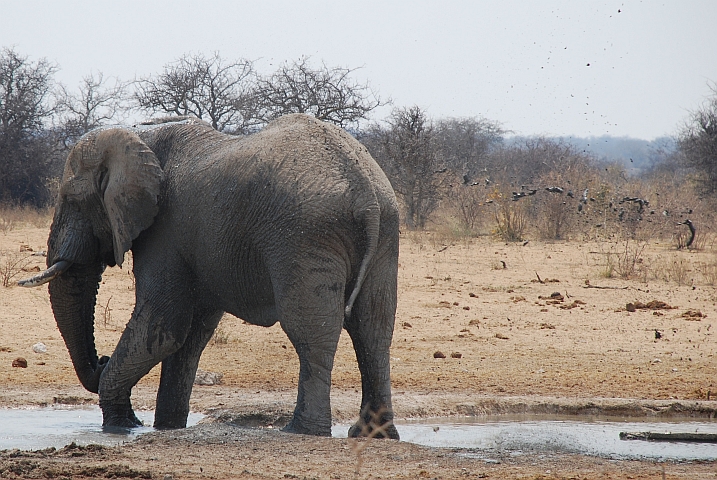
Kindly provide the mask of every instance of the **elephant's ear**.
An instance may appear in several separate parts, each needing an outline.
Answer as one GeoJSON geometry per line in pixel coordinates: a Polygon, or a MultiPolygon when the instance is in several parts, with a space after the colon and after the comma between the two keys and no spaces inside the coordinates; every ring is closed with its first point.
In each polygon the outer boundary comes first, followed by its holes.
{"type": "Polygon", "coordinates": [[[121,267],[126,252],[131,248],[132,242],[141,232],[152,224],[158,211],[158,198],[163,177],[163,172],[154,152],[133,132],[119,128],[100,131],[95,138],[95,146],[101,157],[99,187],[112,230],[115,261],[121,267]]]}

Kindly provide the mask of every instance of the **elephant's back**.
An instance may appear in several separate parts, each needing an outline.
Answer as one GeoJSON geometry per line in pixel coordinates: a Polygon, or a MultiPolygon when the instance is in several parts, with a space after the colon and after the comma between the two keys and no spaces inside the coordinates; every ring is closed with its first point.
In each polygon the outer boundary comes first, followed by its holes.
{"type": "Polygon", "coordinates": [[[323,193],[333,185],[342,186],[347,192],[360,187],[367,188],[368,184],[388,207],[395,202],[395,196],[391,185],[383,171],[364,146],[346,131],[332,124],[320,121],[310,115],[302,114],[290,114],[269,123],[261,132],[246,138],[245,142],[254,155],[288,176],[302,182],[304,188],[314,188],[323,193]]]}
{"type": "MultiPolygon", "coordinates": [[[[283,229],[324,231],[339,224],[354,222],[357,205],[367,205],[366,195],[374,197],[384,218],[397,218],[398,210],[392,187],[383,172],[364,146],[341,128],[302,114],[294,114],[282,117],[270,123],[261,131],[244,137],[227,135],[201,125],[187,125],[175,127],[183,138],[181,153],[170,156],[178,162],[164,166],[167,174],[166,206],[188,219],[204,218],[200,223],[210,222],[206,212],[232,212],[232,217],[248,231],[257,232],[280,225],[283,229]]],[[[197,226],[206,231],[216,231],[218,225],[197,226]]]]}
{"type": "Polygon", "coordinates": [[[343,129],[305,114],[290,114],[273,121],[257,133],[245,136],[236,136],[224,134],[199,121],[187,121],[155,126],[141,134],[158,156],[171,181],[194,183],[198,181],[208,182],[220,182],[224,179],[240,183],[262,181],[269,179],[289,184],[293,182],[299,191],[306,191],[310,196],[314,194],[324,195],[333,191],[343,196],[360,185],[365,189],[369,184],[387,208],[396,202],[390,183],[382,170],[362,144],[343,129]],[[178,160],[176,166],[165,162],[167,157],[178,160]]]}

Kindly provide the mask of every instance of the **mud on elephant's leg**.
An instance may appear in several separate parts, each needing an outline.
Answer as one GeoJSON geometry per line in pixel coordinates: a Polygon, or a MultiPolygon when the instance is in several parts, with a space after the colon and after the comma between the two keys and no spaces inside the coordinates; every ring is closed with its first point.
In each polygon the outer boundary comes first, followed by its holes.
{"type": "Polygon", "coordinates": [[[162,361],[161,378],[157,396],[154,427],[160,429],[185,428],[190,408],[189,403],[195,377],[201,355],[221,319],[223,312],[210,307],[199,306],[194,308],[191,323],[191,327],[184,343],[180,349],[162,361]]]}
{"type": "Polygon", "coordinates": [[[103,426],[122,427],[134,427],[142,425],[133,412],[130,399],[131,391],[135,384],[155,366],[165,358],[178,350],[184,342],[191,315],[191,304],[175,304],[169,309],[166,302],[161,302],[138,299],[132,316],[124,331],[110,360],[102,373],[99,388],[99,402],[103,415],[103,426]]]}
{"type": "Polygon", "coordinates": [[[359,421],[349,429],[349,437],[367,436],[375,438],[384,438],[399,439],[399,434],[393,423],[394,416],[391,399],[390,372],[390,347],[392,339],[396,305],[396,276],[386,275],[382,276],[374,273],[367,278],[350,317],[345,321],[345,326],[352,340],[356,354],[362,381],[362,399],[359,421]]]}

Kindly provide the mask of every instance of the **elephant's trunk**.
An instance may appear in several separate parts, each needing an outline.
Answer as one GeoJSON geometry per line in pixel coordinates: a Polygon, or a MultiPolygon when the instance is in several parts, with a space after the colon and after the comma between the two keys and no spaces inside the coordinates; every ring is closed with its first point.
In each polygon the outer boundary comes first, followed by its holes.
{"type": "Polygon", "coordinates": [[[67,347],[79,380],[86,389],[94,393],[98,392],[100,376],[105,365],[109,359],[105,357],[98,359],[94,337],[94,314],[97,292],[103,268],[101,263],[83,265],[73,264],[69,270],[53,279],[49,284],[50,299],[57,324],[67,347]]]}

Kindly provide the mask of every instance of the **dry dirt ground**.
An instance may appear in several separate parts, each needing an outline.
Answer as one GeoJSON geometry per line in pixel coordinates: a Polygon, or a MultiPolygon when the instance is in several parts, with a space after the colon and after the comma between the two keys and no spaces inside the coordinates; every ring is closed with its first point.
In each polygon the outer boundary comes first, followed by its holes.
{"type": "MultiPolygon", "coordinates": [[[[399,302],[392,352],[392,377],[396,420],[421,417],[519,413],[538,413],[713,418],[717,412],[716,366],[717,292],[714,286],[715,253],[710,247],[697,252],[678,252],[668,244],[629,244],[619,243],[505,243],[485,238],[465,240],[426,233],[404,235],[401,244],[399,302]]],[[[297,357],[280,327],[255,327],[227,315],[203,355],[200,369],[224,374],[222,385],[194,387],[192,409],[222,420],[180,431],[152,433],[121,447],[69,447],[56,451],[0,451],[0,477],[41,478],[67,477],[210,478],[443,478],[690,479],[717,478],[717,462],[620,461],[570,454],[520,455],[496,454],[492,463],[457,450],[426,448],[402,442],[316,438],[284,434],[276,429],[292,410],[298,371],[297,357]],[[265,427],[239,428],[259,422],[265,427]]],[[[81,389],[52,316],[46,287],[31,289],[0,286],[0,407],[27,407],[60,404],[97,404],[97,397],[81,389]],[[34,353],[31,346],[39,341],[47,345],[47,353],[34,353]],[[11,367],[18,356],[27,359],[27,368],[11,367]]],[[[99,354],[110,354],[133,308],[133,278],[126,269],[107,269],[98,297],[95,333],[99,354]]],[[[342,336],[333,373],[332,408],[336,423],[348,423],[358,416],[360,380],[348,335],[342,336]]],[[[44,266],[44,257],[27,255],[46,249],[47,227],[20,226],[0,235],[0,266],[22,259],[18,278],[44,266]]],[[[158,377],[157,368],[132,391],[136,409],[153,409],[158,377]]]]}

